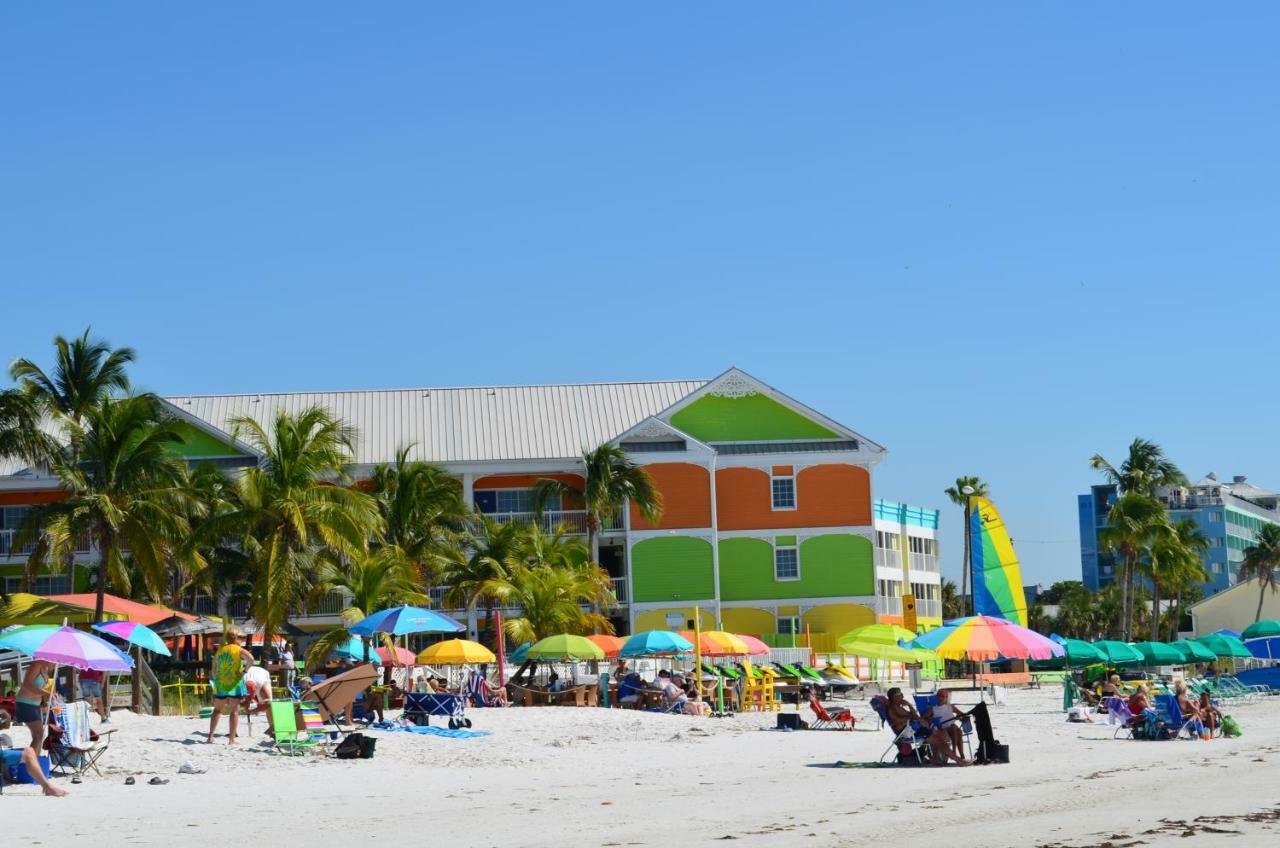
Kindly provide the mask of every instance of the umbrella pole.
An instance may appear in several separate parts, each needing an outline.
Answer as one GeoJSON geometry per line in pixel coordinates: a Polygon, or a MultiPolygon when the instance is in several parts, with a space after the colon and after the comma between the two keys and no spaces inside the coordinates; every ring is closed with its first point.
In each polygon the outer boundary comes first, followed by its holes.
{"type": "Polygon", "coordinates": [[[505,640],[502,625],[501,610],[495,610],[495,617],[497,657],[498,675],[497,683],[499,688],[505,686],[505,640]]]}
{"type": "Polygon", "coordinates": [[[701,695],[701,680],[702,676],[701,661],[700,634],[700,611],[699,607],[695,605],[694,610],[694,628],[695,638],[694,642],[695,656],[695,661],[694,665],[699,695],[701,695]]]}

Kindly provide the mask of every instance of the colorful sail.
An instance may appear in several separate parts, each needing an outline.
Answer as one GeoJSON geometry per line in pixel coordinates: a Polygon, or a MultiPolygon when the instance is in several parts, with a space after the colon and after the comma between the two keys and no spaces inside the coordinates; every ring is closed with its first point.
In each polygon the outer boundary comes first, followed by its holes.
{"type": "Polygon", "coordinates": [[[992,502],[986,498],[974,496],[970,498],[970,537],[972,560],[975,613],[1004,619],[1024,627],[1027,627],[1027,609],[1019,564],[1010,538],[1004,523],[992,502]]]}

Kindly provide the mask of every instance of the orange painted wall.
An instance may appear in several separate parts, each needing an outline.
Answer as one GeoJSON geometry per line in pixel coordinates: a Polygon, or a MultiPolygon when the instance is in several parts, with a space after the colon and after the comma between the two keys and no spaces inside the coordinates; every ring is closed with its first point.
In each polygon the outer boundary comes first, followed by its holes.
{"type": "MultiPolygon", "coordinates": [[[[555,479],[581,489],[584,484],[584,478],[579,475],[560,473],[550,473],[538,475],[493,475],[477,478],[473,482],[473,489],[509,489],[532,488],[539,479],[555,479]]],[[[565,497],[563,509],[579,509],[583,508],[581,500],[570,497],[565,497]]]]}
{"type": "Polygon", "coordinates": [[[662,495],[663,507],[662,516],[656,525],[643,520],[635,506],[631,506],[631,528],[636,529],[668,529],[709,527],[711,523],[710,480],[707,468],[687,463],[656,463],[643,466],[662,495]]]}
{"type": "Polygon", "coordinates": [[[43,490],[34,492],[0,492],[0,505],[25,505],[47,503],[63,500],[68,496],[66,492],[55,490],[43,490]]]}
{"type": "Polygon", "coordinates": [[[743,468],[725,468],[717,471],[717,517],[720,530],[739,530],[802,527],[857,526],[871,525],[870,479],[866,469],[850,465],[830,464],[804,468],[796,477],[797,509],[773,511],[769,473],[759,469],[743,468]]]}

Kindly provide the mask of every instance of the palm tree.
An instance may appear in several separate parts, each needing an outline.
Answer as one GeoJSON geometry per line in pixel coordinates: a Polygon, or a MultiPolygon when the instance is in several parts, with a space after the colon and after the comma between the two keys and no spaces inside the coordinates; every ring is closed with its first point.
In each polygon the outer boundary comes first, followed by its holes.
{"type": "Polygon", "coordinates": [[[607,442],[583,453],[584,485],[581,489],[563,481],[544,478],[537,481],[534,490],[535,510],[540,514],[550,498],[566,495],[582,501],[585,506],[589,549],[592,561],[599,561],[598,533],[606,521],[616,515],[630,502],[648,522],[659,521],[662,510],[662,497],[653,481],[643,467],[635,463],[621,447],[607,442]]]}
{"type": "MultiPolygon", "coordinates": [[[[953,503],[963,508],[967,517],[971,497],[989,497],[989,487],[979,476],[964,476],[956,478],[955,485],[943,491],[953,503]],[[972,489],[972,492],[964,492],[966,488],[972,489]]],[[[962,578],[960,594],[961,602],[961,615],[965,614],[968,604],[967,599],[971,590],[969,585],[970,575],[971,540],[969,526],[964,526],[963,531],[964,556],[962,568],[962,578]]]]}
{"type": "Polygon", "coordinates": [[[130,387],[125,367],[136,359],[132,348],[112,348],[105,340],[90,338],[90,330],[86,329],[81,337],[69,341],[60,335],[53,339],[57,358],[51,375],[30,360],[21,357],[10,364],[10,375],[24,393],[48,412],[65,416],[78,425],[83,423],[87,415],[105,399],[117,393],[127,393],[130,387]]]}
{"type": "Polygon", "coordinates": [[[443,559],[456,551],[459,539],[465,530],[470,511],[463,500],[461,487],[456,479],[437,466],[408,460],[409,446],[398,450],[394,463],[375,466],[368,482],[368,489],[374,498],[383,526],[383,534],[376,547],[391,552],[413,568],[421,585],[428,586],[443,559]]]}
{"type": "Polygon", "coordinates": [[[955,582],[949,579],[943,579],[941,585],[941,599],[943,619],[953,619],[963,617],[964,613],[964,606],[962,598],[959,594],[955,582]]]}
{"type": "Polygon", "coordinates": [[[1238,581],[1243,582],[1258,578],[1260,586],[1259,602],[1254,622],[1260,620],[1267,590],[1274,594],[1278,589],[1276,572],[1280,565],[1280,525],[1272,524],[1265,524],[1261,528],[1254,544],[1245,549],[1244,558],[1238,569],[1238,581]]]}
{"type": "Polygon", "coordinates": [[[1089,459],[1090,468],[1102,471],[1109,481],[1117,486],[1119,494],[1134,492],[1154,497],[1160,487],[1184,486],[1188,484],[1187,478],[1177,466],[1165,456],[1161,447],[1152,441],[1136,437],[1128,449],[1127,455],[1118,469],[1098,453],[1089,459]]]}
{"type": "Polygon", "coordinates": [[[560,633],[586,634],[595,632],[612,633],[612,625],[606,616],[594,610],[583,609],[583,605],[596,606],[606,604],[611,600],[606,572],[589,563],[575,568],[558,568],[517,564],[494,589],[506,605],[520,607],[523,615],[504,621],[505,634],[518,643],[533,641],[560,633]]]}
{"type": "Polygon", "coordinates": [[[1166,577],[1167,587],[1176,603],[1176,614],[1170,617],[1169,642],[1177,639],[1177,625],[1183,611],[1183,596],[1191,587],[1201,585],[1208,577],[1204,567],[1204,558],[1210,547],[1209,540],[1201,533],[1197,524],[1192,519],[1182,518],[1172,525],[1172,543],[1163,558],[1168,567],[1166,577]]]}
{"type": "Polygon", "coordinates": [[[452,608],[465,608],[468,615],[468,628],[477,636],[475,613],[478,604],[484,603],[487,620],[491,621],[498,590],[501,584],[508,576],[513,563],[518,563],[518,553],[525,529],[515,522],[499,522],[486,515],[477,514],[463,546],[444,558],[441,580],[449,586],[443,600],[452,608]]]}
{"type": "Polygon", "coordinates": [[[1136,491],[1130,491],[1118,498],[1110,510],[1107,527],[1098,532],[1100,544],[1116,551],[1122,560],[1120,629],[1121,639],[1129,639],[1133,622],[1135,576],[1139,560],[1168,528],[1167,513],[1162,505],[1152,497],[1136,491]]]}
{"type": "Polygon", "coordinates": [[[41,427],[41,411],[28,395],[15,389],[0,390],[0,459],[18,459],[33,464],[47,466],[58,446],[41,427]]]}
{"type": "Polygon", "coordinates": [[[253,447],[261,457],[258,466],[246,469],[236,480],[234,508],[208,521],[203,529],[207,540],[233,536],[247,559],[252,581],[249,603],[254,617],[263,627],[263,644],[269,644],[272,636],[311,589],[322,566],[345,558],[354,562],[366,553],[369,541],[381,529],[375,498],[364,492],[341,485],[354,450],[355,432],[320,407],[310,407],[294,415],[278,410],[269,430],[247,416],[231,420],[231,434],[253,447]]]}
{"type": "Polygon", "coordinates": [[[385,548],[361,555],[347,563],[330,560],[321,563],[309,599],[316,600],[336,591],[350,597],[350,602],[342,614],[342,625],[326,633],[310,646],[305,664],[311,669],[322,665],[334,649],[348,642],[352,638],[349,628],[372,612],[402,604],[426,604],[429,598],[421,590],[416,569],[394,551],[385,548]]]}
{"type": "Polygon", "coordinates": [[[52,469],[69,495],[63,500],[30,508],[22,526],[19,544],[36,543],[28,563],[29,576],[42,566],[55,571],[71,559],[83,534],[94,540],[98,554],[95,620],[101,620],[108,585],[128,596],[133,590],[125,558],[129,555],[152,597],[162,596],[169,581],[168,561],[189,531],[188,516],[193,505],[186,488],[185,466],[172,449],[184,441],[175,421],[165,415],[161,401],[150,394],[119,399],[107,399],[80,411],[83,428],[69,416],[62,421],[69,434],[68,443],[79,445],[77,455],[66,449],[52,456],[52,469]]]}

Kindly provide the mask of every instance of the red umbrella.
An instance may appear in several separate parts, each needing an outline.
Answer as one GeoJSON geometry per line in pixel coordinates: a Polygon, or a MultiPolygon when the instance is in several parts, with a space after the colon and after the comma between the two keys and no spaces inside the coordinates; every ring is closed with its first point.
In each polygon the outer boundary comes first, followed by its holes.
{"type": "Polygon", "coordinates": [[[604,652],[606,658],[616,658],[625,643],[626,640],[616,636],[604,634],[593,634],[586,637],[604,652]]]}
{"type": "Polygon", "coordinates": [[[748,645],[750,656],[769,656],[772,652],[767,645],[757,638],[752,636],[741,634],[734,634],[741,640],[748,645]]]}
{"type": "Polygon", "coordinates": [[[375,652],[383,664],[395,667],[407,667],[415,665],[416,656],[413,652],[398,646],[394,650],[394,655],[385,646],[376,648],[375,652]]]}

